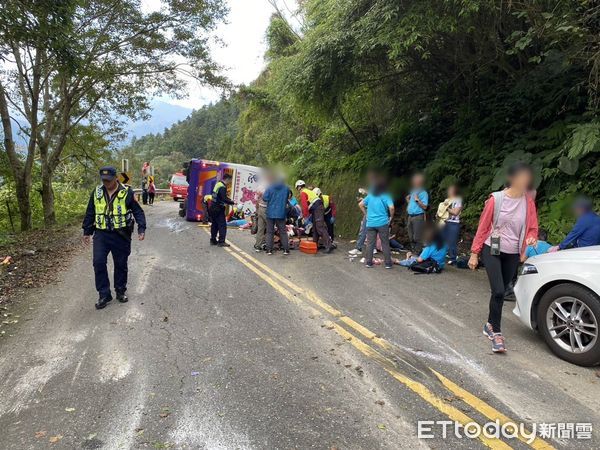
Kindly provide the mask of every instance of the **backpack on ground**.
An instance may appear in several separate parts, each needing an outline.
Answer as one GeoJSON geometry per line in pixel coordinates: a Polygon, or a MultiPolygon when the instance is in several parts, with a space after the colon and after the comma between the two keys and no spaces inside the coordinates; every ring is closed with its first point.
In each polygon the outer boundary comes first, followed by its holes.
{"type": "Polygon", "coordinates": [[[416,262],[408,268],[417,274],[426,274],[441,273],[441,269],[436,261],[432,259],[428,259],[421,262],[416,262]]]}

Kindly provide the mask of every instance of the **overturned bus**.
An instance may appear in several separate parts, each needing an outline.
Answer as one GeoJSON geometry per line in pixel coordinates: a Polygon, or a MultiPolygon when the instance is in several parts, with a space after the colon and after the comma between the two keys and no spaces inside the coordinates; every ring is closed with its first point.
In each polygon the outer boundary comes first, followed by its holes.
{"type": "Polygon", "coordinates": [[[206,195],[212,194],[215,184],[227,173],[231,174],[232,182],[228,189],[228,196],[238,205],[242,205],[244,214],[249,215],[255,213],[257,196],[262,187],[262,169],[258,167],[240,164],[199,159],[193,159],[188,164],[186,171],[186,177],[189,184],[187,198],[180,206],[180,216],[189,221],[207,221],[204,199],[206,195]]]}

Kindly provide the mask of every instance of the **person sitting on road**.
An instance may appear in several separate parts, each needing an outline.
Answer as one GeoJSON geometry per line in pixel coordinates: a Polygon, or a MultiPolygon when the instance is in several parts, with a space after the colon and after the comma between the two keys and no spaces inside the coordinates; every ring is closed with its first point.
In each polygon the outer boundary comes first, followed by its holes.
{"type": "Polygon", "coordinates": [[[315,197],[310,206],[310,209],[312,213],[314,229],[313,232],[313,239],[317,244],[321,243],[324,247],[326,253],[331,253],[333,247],[331,239],[328,232],[327,226],[325,222],[325,209],[322,197],[322,191],[317,187],[312,190],[315,197]]]}
{"type": "Polygon", "coordinates": [[[392,198],[387,192],[387,185],[382,177],[375,182],[371,191],[361,202],[359,206],[366,217],[367,239],[367,250],[365,258],[365,264],[367,268],[373,267],[373,256],[378,235],[380,237],[384,258],[385,269],[389,269],[393,268],[393,264],[391,256],[389,233],[389,226],[395,212],[394,202],[392,198]]]}
{"type": "Polygon", "coordinates": [[[549,249],[549,253],[570,248],[577,248],[600,245],[600,217],[593,210],[593,202],[588,197],[579,197],[574,204],[574,211],[577,218],[575,225],[571,231],[560,244],[549,249]]]}
{"type": "Polygon", "coordinates": [[[530,257],[547,253],[552,246],[552,245],[547,242],[547,232],[544,230],[539,230],[538,235],[538,240],[536,245],[528,245],[525,255],[528,259],[530,257]]]}
{"type": "Polygon", "coordinates": [[[427,229],[425,233],[426,235],[426,242],[430,243],[423,249],[419,256],[415,257],[411,252],[408,252],[405,260],[401,260],[399,264],[406,267],[410,267],[417,263],[424,263],[429,262],[437,269],[433,271],[438,273],[444,268],[447,249],[443,232],[440,230],[427,229]]]}

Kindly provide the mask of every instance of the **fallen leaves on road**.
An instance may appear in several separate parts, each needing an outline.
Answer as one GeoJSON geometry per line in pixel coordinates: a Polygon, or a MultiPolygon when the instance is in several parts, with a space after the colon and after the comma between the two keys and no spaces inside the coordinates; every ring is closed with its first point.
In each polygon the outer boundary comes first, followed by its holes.
{"type": "Polygon", "coordinates": [[[382,406],[386,404],[385,403],[383,400],[378,400],[374,402],[376,403],[375,404],[382,406]]]}
{"type": "Polygon", "coordinates": [[[35,433],[35,437],[38,439],[43,438],[46,436],[47,432],[45,431],[39,431],[35,433]]]}
{"type": "Polygon", "coordinates": [[[49,438],[49,442],[53,444],[57,443],[64,438],[63,437],[62,435],[57,435],[49,438]]]}
{"type": "Polygon", "coordinates": [[[377,428],[381,430],[385,430],[387,429],[385,424],[379,424],[378,423],[377,428]]]}
{"type": "Polygon", "coordinates": [[[165,406],[164,405],[161,409],[161,413],[158,415],[162,418],[167,418],[171,413],[170,408],[165,406]]]}

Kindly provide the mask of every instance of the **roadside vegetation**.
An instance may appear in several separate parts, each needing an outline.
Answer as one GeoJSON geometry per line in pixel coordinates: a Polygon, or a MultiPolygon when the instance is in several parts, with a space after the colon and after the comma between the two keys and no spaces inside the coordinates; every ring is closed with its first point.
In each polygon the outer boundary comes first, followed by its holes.
{"type": "MultiPolygon", "coordinates": [[[[487,193],[502,186],[504,168],[514,160],[530,161],[536,170],[540,222],[554,240],[565,233],[572,222],[569,205],[576,192],[600,199],[600,120],[598,115],[600,70],[600,5],[590,0],[564,1],[512,1],[451,0],[434,2],[374,0],[303,0],[297,15],[274,13],[266,35],[268,65],[258,79],[217,103],[198,110],[187,119],[162,133],[137,139],[122,153],[132,160],[151,160],[160,172],[194,156],[263,165],[282,164],[291,171],[291,178],[300,177],[334,195],[343,208],[340,220],[344,232],[354,231],[356,210],[353,199],[362,172],[370,166],[383,168],[398,179],[414,170],[425,170],[434,200],[441,200],[447,184],[457,181],[464,187],[466,223],[473,227],[487,193]]],[[[395,187],[398,195],[405,189],[400,181],[395,187]]]]}

